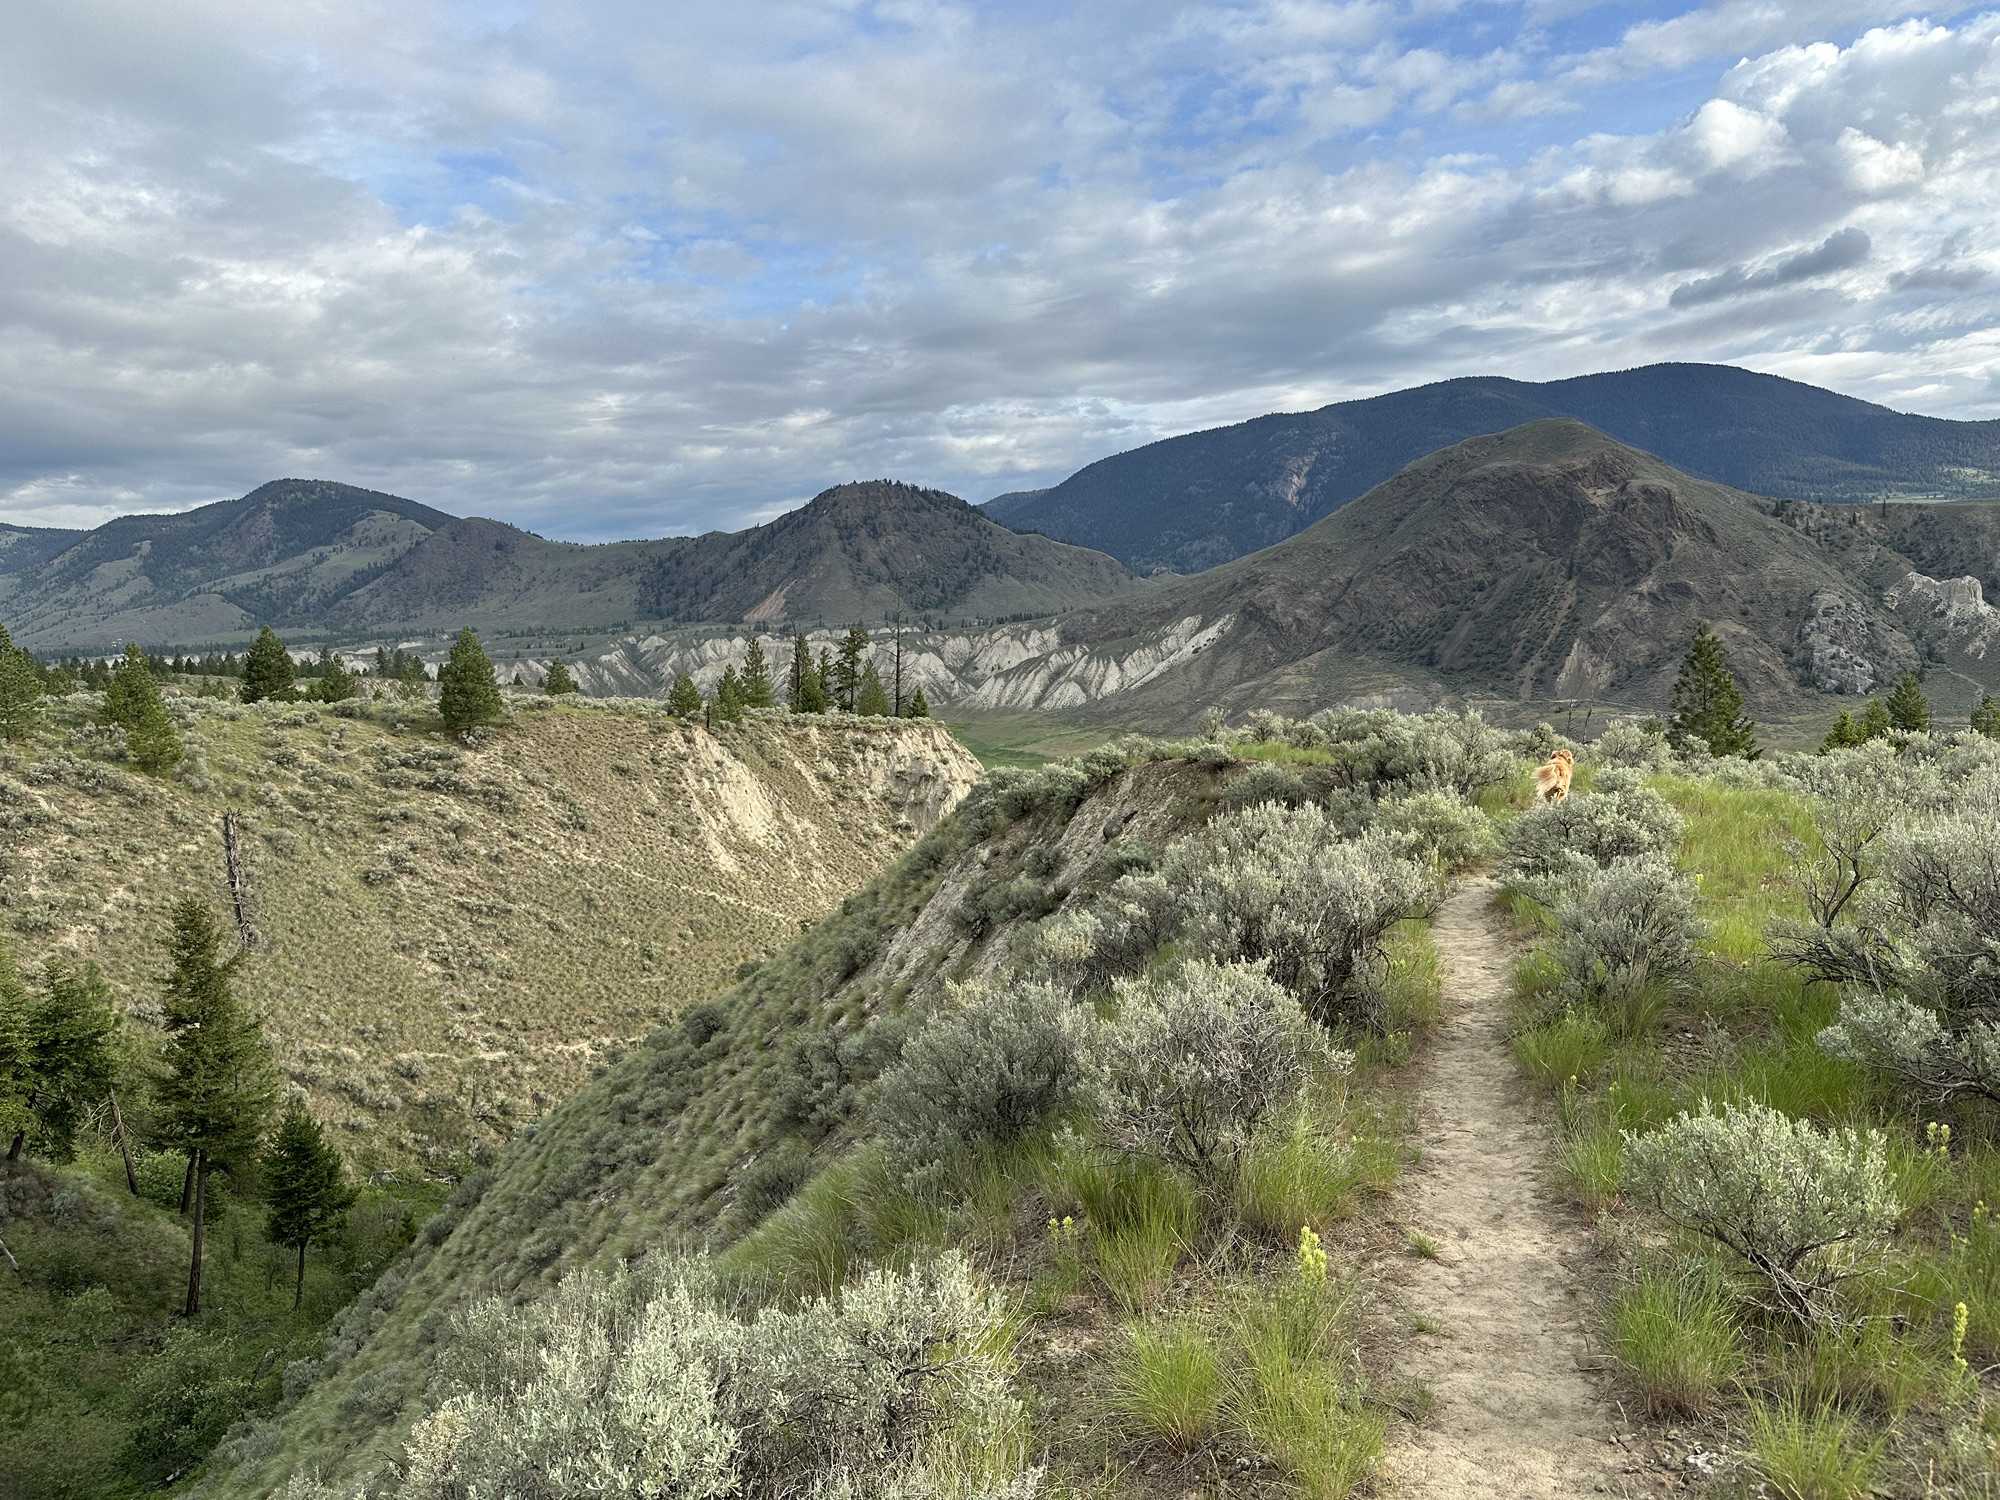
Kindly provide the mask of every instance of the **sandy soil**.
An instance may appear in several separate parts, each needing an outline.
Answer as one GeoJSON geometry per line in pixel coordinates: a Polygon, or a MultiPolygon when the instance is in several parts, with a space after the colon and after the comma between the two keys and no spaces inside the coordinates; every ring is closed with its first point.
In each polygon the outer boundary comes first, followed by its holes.
{"type": "Polygon", "coordinates": [[[1622,1425],[1584,1369],[1595,1366],[1579,1269],[1591,1250],[1589,1235],[1550,1190],[1552,1134],[1543,1107],[1523,1089],[1504,1035],[1509,948],[1492,907],[1493,883],[1478,879],[1463,886],[1442,908],[1433,932],[1445,966],[1446,1017],[1430,1046],[1419,1093],[1421,1164],[1409,1173],[1399,1209],[1402,1225],[1437,1242],[1442,1254],[1434,1262],[1409,1253],[1398,1282],[1406,1329],[1415,1318],[1434,1319],[1441,1331],[1407,1334],[1396,1375],[1426,1384],[1438,1400],[1434,1412],[1393,1444],[1387,1463],[1390,1493],[1412,1500],[1500,1497],[1517,1500],[1627,1493],[1626,1455],[1612,1438],[1622,1425]]]}

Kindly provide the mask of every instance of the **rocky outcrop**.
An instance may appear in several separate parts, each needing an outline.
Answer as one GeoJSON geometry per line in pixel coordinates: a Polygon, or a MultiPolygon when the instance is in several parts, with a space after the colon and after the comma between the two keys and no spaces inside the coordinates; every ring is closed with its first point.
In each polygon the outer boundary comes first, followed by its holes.
{"type": "Polygon", "coordinates": [[[1970,576],[1942,580],[1912,571],[1884,594],[1884,604],[1914,629],[1974,659],[1983,661],[1996,639],[2000,639],[2000,610],[1985,601],[1980,580],[1970,576]]]}
{"type": "Polygon", "coordinates": [[[1872,691],[1879,678],[1876,663],[1880,648],[1870,611],[1861,601],[1829,591],[1813,595],[1811,611],[1798,629],[1798,651],[1811,684],[1821,692],[1864,695],[1872,691]]]}

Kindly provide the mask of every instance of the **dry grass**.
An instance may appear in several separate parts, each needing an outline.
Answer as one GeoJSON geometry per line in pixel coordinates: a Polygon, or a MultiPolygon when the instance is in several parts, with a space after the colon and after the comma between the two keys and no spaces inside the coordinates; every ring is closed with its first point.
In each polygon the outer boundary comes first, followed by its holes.
{"type": "Polygon", "coordinates": [[[356,719],[323,708],[178,700],[190,754],[174,777],[156,778],[75,751],[92,742],[93,694],[56,704],[39,739],[0,756],[0,897],[18,954],[29,963],[57,950],[102,963],[134,1015],[145,1016],[156,994],[159,938],[170,902],[190,890],[228,911],[220,820],[238,814],[258,947],[242,971],[241,990],[264,1015],[280,1066],[360,1166],[449,1165],[478,1143],[504,1140],[685,1003],[725,988],[739,966],[773,954],[907,846],[979,774],[976,762],[941,729],[766,716],[713,733],[635,708],[536,705],[471,749],[428,730],[420,706],[382,703],[356,719]]]}

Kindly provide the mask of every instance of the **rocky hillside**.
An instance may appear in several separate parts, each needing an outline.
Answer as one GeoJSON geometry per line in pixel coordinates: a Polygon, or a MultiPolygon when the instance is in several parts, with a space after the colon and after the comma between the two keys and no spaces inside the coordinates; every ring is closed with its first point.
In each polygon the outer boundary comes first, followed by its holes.
{"type": "Polygon", "coordinates": [[[547,698],[518,699],[512,721],[471,748],[442,739],[422,707],[385,702],[324,709],[174,699],[190,754],[173,779],[146,777],[115,761],[115,739],[93,725],[94,694],[60,703],[37,742],[0,751],[0,912],[24,963],[58,951],[101,962],[135,1017],[153,1015],[166,908],[190,890],[231,911],[223,818],[233,814],[252,950],[240,984],[266,1021],[280,1065],[355,1161],[369,1166],[448,1165],[509,1137],[683,1005],[778,950],[932,827],[973,785],[978,763],[937,725],[764,714],[710,733],[639,705],[551,706],[547,698]]]}
{"type": "Polygon", "coordinates": [[[1697,478],[1768,496],[1827,501],[1979,498],[2000,495],[2000,422],[1963,422],[1904,414],[1807,385],[1726,366],[1667,364],[1541,383],[1483,377],[1465,378],[1177,437],[1098,461],[1053,488],[998,497],[986,509],[1005,524],[1107,552],[1139,571],[1199,572],[1302,531],[1425,455],[1469,438],[1552,417],[1574,417],[1697,478]]]}
{"type": "Polygon", "coordinates": [[[277,481],[242,498],[175,516],[126,516],[88,533],[0,530],[0,611],[18,641],[40,651],[107,650],[135,638],[155,648],[242,644],[266,623],[306,640],[370,641],[455,631],[467,623],[487,633],[601,633],[640,621],[838,622],[904,616],[987,620],[1055,612],[1129,588],[1133,575],[1110,557],[1002,527],[965,502],[941,492],[886,482],[838,486],[776,521],[739,533],[589,546],[552,541],[490,519],[452,517],[413,502],[329,482],[277,481]]]}

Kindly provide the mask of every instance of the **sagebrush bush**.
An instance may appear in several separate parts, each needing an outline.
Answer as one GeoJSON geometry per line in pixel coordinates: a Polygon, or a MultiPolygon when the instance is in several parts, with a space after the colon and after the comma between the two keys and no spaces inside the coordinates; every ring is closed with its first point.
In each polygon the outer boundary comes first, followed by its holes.
{"type": "Polygon", "coordinates": [[[876,1088],[871,1119],[890,1156],[913,1179],[931,1177],[962,1153],[1009,1142],[1052,1120],[1070,1105],[1082,1076],[1083,1051],[1092,1020],[1065,988],[1037,981],[1000,980],[958,991],[948,1009],[931,1017],[905,1044],[900,1059],[882,1073],[876,1088]]]}
{"type": "Polygon", "coordinates": [[[1544,950],[1558,972],[1552,999],[1563,1004],[1598,1006],[1624,1022],[1620,1029],[1632,1035],[1644,1030],[1647,992],[1682,985],[1694,971],[1695,945],[1705,930],[1694,914],[1696,886],[1667,859],[1657,856],[1619,857],[1602,869],[1586,866],[1559,886],[1554,902],[1555,929],[1544,950]]]}
{"type": "Polygon", "coordinates": [[[1567,874],[1581,860],[1603,867],[1617,859],[1669,853],[1680,843],[1684,822],[1662,795],[1641,785],[1574,795],[1561,803],[1537,805],[1521,815],[1507,836],[1506,863],[1511,878],[1531,885],[1567,874]]]}
{"type": "Polygon", "coordinates": [[[1442,792],[1420,792],[1381,804],[1377,816],[1377,827],[1400,841],[1416,859],[1431,861],[1450,872],[1462,871],[1495,853],[1497,844],[1489,818],[1461,796],[1442,792]]]}
{"type": "Polygon", "coordinates": [[[1644,771],[1663,769],[1671,757],[1663,732],[1656,734],[1650,722],[1631,719],[1613,721],[1589,748],[1590,760],[1601,766],[1644,771]]]}
{"type": "Polygon", "coordinates": [[[1443,892],[1435,871],[1411,859],[1397,840],[1379,833],[1343,842],[1320,807],[1268,804],[1214,819],[1203,832],[1170,846],[1150,890],[1165,894],[1177,919],[1172,925],[1186,952],[1219,962],[1264,960],[1272,978],[1292,992],[1313,1016],[1325,1022],[1341,1018],[1379,958],[1383,937],[1398,921],[1430,911],[1443,892]]]}
{"type": "Polygon", "coordinates": [[[1122,982],[1116,990],[1117,1014],[1095,1045],[1091,1064],[1099,1127],[1107,1143],[1123,1154],[1156,1159],[1216,1188],[1233,1186],[1244,1151],[1261,1123],[1297,1099],[1315,1070],[1344,1068],[1351,1059],[1331,1049],[1322,1030],[1310,1021],[1295,998],[1253,965],[1187,962],[1171,977],[1122,982]]]}
{"type": "Polygon", "coordinates": [[[1731,1249],[1766,1279],[1781,1309],[1811,1323],[1834,1319],[1831,1293],[1866,1263],[1895,1224],[1899,1210],[1890,1188],[1885,1139],[1879,1130],[1824,1129],[1757,1104],[1724,1105],[1718,1114],[1705,1103],[1700,1114],[1683,1113],[1657,1130],[1624,1136],[1625,1182],[1630,1193],[1675,1223],[1731,1249]]]}
{"type": "MultiPolygon", "coordinates": [[[[704,1263],[679,1260],[657,1271],[572,1274],[546,1300],[516,1307],[494,1298],[459,1316],[439,1378],[446,1398],[414,1429],[399,1495],[405,1500],[464,1500],[500,1495],[568,1500],[607,1495],[668,1495],[694,1500],[740,1494],[876,1494],[904,1485],[921,1493],[933,1453],[968,1449],[935,1441],[943,1433],[1017,1428],[1020,1412],[1010,1393],[1001,1303],[955,1252],[898,1273],[879,1270],[792,1311],[767,1307],[747,1323],[724,1309],[704,1263]]],[[[985,1453],[1007,1471],[966,1474],[978,1490],[1028,1479],[1010,1445],[987,1443],[985,1453]]]]}

